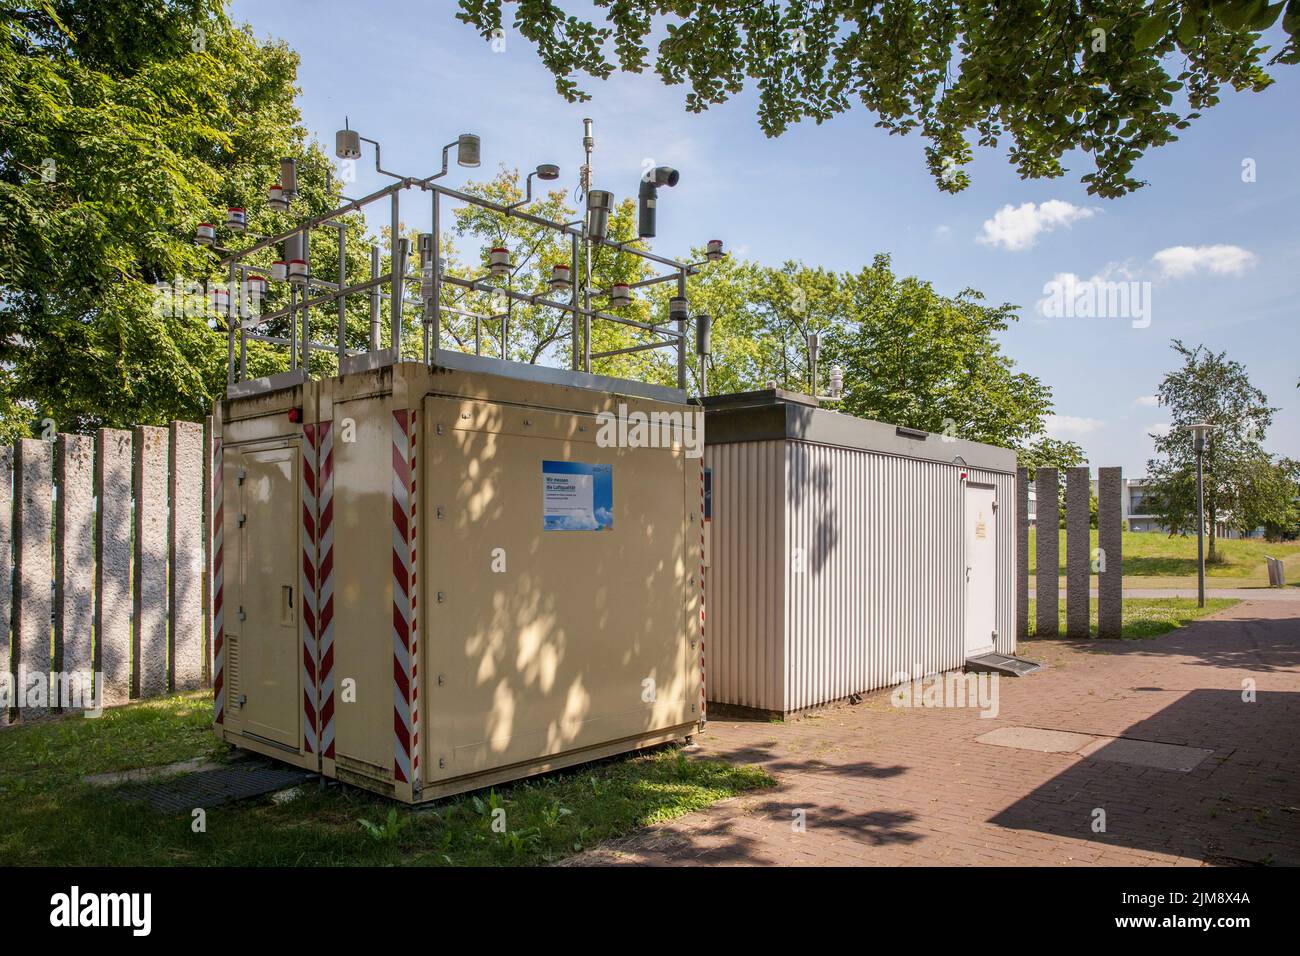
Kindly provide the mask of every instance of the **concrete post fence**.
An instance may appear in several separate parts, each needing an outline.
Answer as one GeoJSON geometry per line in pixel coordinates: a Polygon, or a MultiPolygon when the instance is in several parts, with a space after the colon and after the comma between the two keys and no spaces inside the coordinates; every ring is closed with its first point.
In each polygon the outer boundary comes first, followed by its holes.
{"type": "Polygon", "coordinates": [[[1122,467],[1103,467],[1098,470],[1099,612],[1099,637],[1120,637],[1122,630],[1123,566],[1122,543],[1123,539],[1122,492],[1123,484],[1122,467]]]}
{"type": "Polygon", "coordinates": [[[1038,637],[1055,637],[1059,631],[1058,615],[1059,600],[1058,473],[1057,468],[1039,467],[1035,474],[1036,510],[1036,585],[1035,630],[1038,637]]]}
{"type": "Polygon", "coordinates": [[[1085,466],[1068,468],[1066,472],[1066,560],[1067,564],[1066,587],[1066,634],[1072,638],[1085,638],[1089,637],[1091,551],[1090,542],[1090,468],[1085,466]]]}
{"type": "Polygon", "coordinates": [[[38,719],[60,708],[71,688],[92,689],[95,674],[100,674],[102,698],[89,698],[97,705],[117,705],[134,698],[194,689],[207,684],[209,652],[207,470],[212,428],[206,423],[174,422],[167,427],[140,426],[133,431],[100,428],[93,436],[59,434],[52,441],[25,439],[0,449],[0,650],[6,682],[0,725],[38,719]]]}

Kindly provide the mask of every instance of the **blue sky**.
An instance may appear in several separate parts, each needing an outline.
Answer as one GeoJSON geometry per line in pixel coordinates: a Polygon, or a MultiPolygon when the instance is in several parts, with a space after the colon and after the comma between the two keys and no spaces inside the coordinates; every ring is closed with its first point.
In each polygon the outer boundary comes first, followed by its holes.
{"type": "MultiPolygon", "coordinates": [[[[382,0],[234,0],[231,14],[263,37],[281,37],[301,55],[299,104],[307,127],[330,148],[346,113],[355,129],[383,143],[385,168],[426,176],[438,167],[440,148],[464,131],[483,137],[483,168],[449,173],[449,186],[507,165],[528,169],[543,161],[562,165],[562,182],[574,185],[580,163],[583,116],[596,122],[595,186],[632,196],[645,159],[681,169],[681,184],[661,193],[657,252],[675,256],[711,238],[723,238],[732,251],[772,265],[789,258],[832,269],[857,269],[879,252],[890,253],[898,273],[919,275],[949,295],[967,287],[1021,306],[1022,320],[1002,337],[1004,348],[1019,366],[1051,384],[1057,405],[1053,433],[1082,443],[1092,466],[1122,465],[1127,476],[1142,474],[1151,449],[1147,432],[1169,419],[1150,399],[1173,360],[1169,339],[1204,344],[1242,362],[1279,411],[1265,442],[1271,451],[1300,458],[1300,231],[1296,227],[1300,196],[1300,68],[1274,67],[1278,82],[1263,94],[1224,92],[1223,100],[1172,144],[1147,154],[1133,173],[1151,184],[1122,200],[1090,198],[1077,180],[1089,167],[1076,157],[1065,177],[1052,181],[1020,181],[1002,152],[981,151],[970,169],[974,184],[956,197],[937,191],[925,167],[920,137],[888,137],[862,109],[819,126],[803,123],[775,141],[760,132],[750,92],[698,116],[683,110],[684,87],[665,87],[651,74],[587,82],[591,103],[564,103],[529,44],[509,32],[499,53],[454,18],[451,0],[415,6],[382,0]],[[1150,325],[1121,318],[1057,317],[1042,314],[1045,285],[1061,275],[1150,283],[1150,325]],[[1242,162],[1254,159],[1255,182],[1243,182],[1242,162]]],[[[379,184],[368,149],[352,196],[379,184]]],[[[428,211],[402,215],[409,226],[428,226],[428,211]]]]}

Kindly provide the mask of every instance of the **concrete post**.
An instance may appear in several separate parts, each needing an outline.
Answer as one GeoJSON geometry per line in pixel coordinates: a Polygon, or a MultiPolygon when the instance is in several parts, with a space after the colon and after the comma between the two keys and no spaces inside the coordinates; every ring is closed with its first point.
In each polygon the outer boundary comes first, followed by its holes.
{"type": "Polygon", "coordinates": [[[1123,522],[1122,515],[1122,468],[1118,467],[1098,468],[1099,534],[1099,636],[1117,638],[1122,632],[1123,568],[1122,541],[1123,522]]]}
{"type": "Polygon", "coordinates": [[[49,712],[48,688],[51,669],[51,621],[53,610],[51,587],[53,576],[51,552],[53,453],[51,442],[23,438],[17,444],[14,490],[15,507],[14,524],[16,535],[15,559],[16,581],[13,614],[14,649],[20,678],[14,692],[27,698],[20,715],[23,721],[47,716],[49,712]]]}
{"type": "Polygon", "coordinates": [[[95,608],[96,647],[96,670],[103,674],[104,705],[113,706],[128,702],[132,684],[131,576],[132,538],[131,433],[125,430],[98,429],[95,440],[94,486],[99,505],[95,536],[96,569],[95,608]]]}
{"type": "Polygon", "coordinates": [[[94,532],[93,439],[88,436],[60,434],[55,449],[55,472],[58,491],[55,520],[55,669],[65,679],[81,683],[93,680],[94,663],[92,641],[94,621],[94,532]]]}
{"type": "Polygon", "coordinates": [[[168,678],[168,435],[165,427],[137,426],[134,431],[133,466],[133,484],[135,491],[134,548],[134,589],[133,593],[135,670],[134,693],[141,698],[158,696],[168,692],[168,678]]]}
{"type": "Polygon", "coordinates": [[[1028,543],[1029,518],[1028,503],[1028,468],[1018,468],[1016,482],[1017,509],[1016,546],[1016,632],[1017,642],[1028,638],[1028,568],[1029,564],[1028,543]]]}
{"type": "Polygon", "coordinates": [[[197,423],[171,422],[169,437],[170,556],[169,597],[171,624],[170,658],[172,662],[172,690],[193,690],[201,687],[203,676],[203,480],[203,426],[197,423]]]}
{"type": "MultiPolygon", "coordinates": [[[[13,578],[12,546],[13,542],[13,497],[12,490],[14,453],[12,446],[2,446],[0,450],[0,668],[12,676],[15,672],[15,662],[11,650],[11,626],[13,602],[12,582],[13,578]]],[[[10,706],[6,703],[0,706],[0,728],[7,726],[10,720],[10,706]]],[[[10,687],[14,687],[15,683],[11,677],[10,687]]]]}
{"type": "Polygon", "coordinates": [[[1089,580],[1091,560],[1090,534],[1090,469],[1085,466],[1066,469],[1066,557],[1067,563],[1066,632],[1068,637],[1085,639],[1090,636],[1089,617],[1090,607],[1089,580]]]}
{"type": "Polygon", "coordinates": [[[1054,637],[1058,635],[1059,593],[1058,474],[1056,468],[1041,467],[1036,470],[1035,479],[1036,501],[1036,634],[1040,637],[1054,637]]]}

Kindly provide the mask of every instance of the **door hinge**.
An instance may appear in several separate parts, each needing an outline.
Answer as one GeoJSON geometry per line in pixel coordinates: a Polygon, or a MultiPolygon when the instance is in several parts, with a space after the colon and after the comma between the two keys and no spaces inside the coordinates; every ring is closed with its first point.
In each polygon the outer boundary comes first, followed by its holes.
{"type": "Polygon", "coordinates": [[[444,517],[444,510],[442,506],[438,506],[436,509],[436,518],[441,519],[444,517]]]}
{"type": "Polygon", "coordinates": [[[237,521],[237,526],[242,528],[246,522],[247,518],[247,514],[239,514],[237,521]]]}
{"type": "Polygon", "coordinates": [[[437,591],[437,602],[441,604],[445,602],[445,593],[441,591],[437,591]]]}
{"type": "Polygon", "coordinates": [[[995,499],[991,504],[992,510],[996,511],[998,508],[998,503],[995,499]]]}
{"type": "Polygon", "coordinates": [[[246,620],[246,614],[242,606],[240,606],[237,612],[237,616],[240,621],[246,620]]]}
{"type": "Polygon", "coordinates": [[[242,485],[245,479],[247,474],[246,470],[241,466],[236,473],[236,483],[242,485]]]}
{"type": "Polygon", "coordinates": [[[443,426],[440,422],[436,426],[436,434],[440,436],[443,434],[443,426]]]}

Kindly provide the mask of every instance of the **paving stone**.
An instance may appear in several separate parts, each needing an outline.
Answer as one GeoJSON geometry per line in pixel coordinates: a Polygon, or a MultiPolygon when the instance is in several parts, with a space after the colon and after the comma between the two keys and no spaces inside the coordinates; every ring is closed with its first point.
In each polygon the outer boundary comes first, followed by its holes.
{"type": "Polygon", "coordinates": [[[1078,751],[1082,756],[1145,767],[1182,772],[1188,772],[1194,769],[1211,754],[1213,750],[1155,742],[1122,738],[1096,740],[1078,751]]]}
{"type": "Polygon", "coordinates": [[[1089,735],[1046,729],[1026,727],[1008,727],[999,729],[975,738],[978,742],[993,745],[1049,753],[1073,753],[1085,745],[1094,742],[1095,738],[1089,735]]]}

